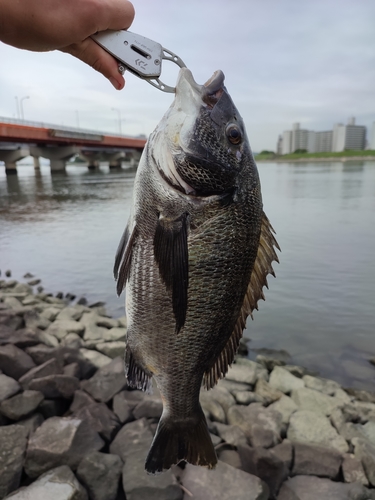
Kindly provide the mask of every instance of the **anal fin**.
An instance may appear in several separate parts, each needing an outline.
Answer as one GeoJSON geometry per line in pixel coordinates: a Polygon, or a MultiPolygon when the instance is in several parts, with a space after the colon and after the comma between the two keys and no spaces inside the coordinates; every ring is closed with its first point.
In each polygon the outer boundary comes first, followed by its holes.
{"type": "Polygon", "coordinates": [[[128,384],[131,388],[138,389],[150,393],[152,386],[151,382],[152,374],[148,372],[139,366],[136,362],[133,355],[128,345],[127,344],[125,351],[125,372],[128,384]]]}
{"type": "Polygon", "coordinates": [[[267,274],[275,275],[272,265],[273,261],[279,262],[275,249],[281,250],[274,236],[274,231],[266,215],[263,212],[260,237],[256,259],[253,268],[240,312],[234,329],[224,348],[210,369],[204,373],[203,384],[207,389],[213,388],[219,379],[225,376],[229,367],[233,362],[241,340],[243,331],[246,325],[247,316],[252,316],[253,309],[258,309],[258,301],[265,298],[262,290],[265,285],[268,289],[267,278],[267,274]]]}

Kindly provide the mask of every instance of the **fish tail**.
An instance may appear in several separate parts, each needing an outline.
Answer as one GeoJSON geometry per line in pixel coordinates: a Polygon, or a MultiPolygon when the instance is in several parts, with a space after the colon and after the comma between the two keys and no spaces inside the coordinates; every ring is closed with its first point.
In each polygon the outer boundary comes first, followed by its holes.
{"type": "Polygon", "coordinates": [[[146,461],[145,468],[147,472],[152,474],[159,473],[184,460],[194,465],[206,466],[210,469],[214,468],[217,462],[217,458],[207,426],[206,419],[200,406],[199,411],[190,418],[176,421],[172,417],[163,414],[161,418],[149,452],[146,461]]]}

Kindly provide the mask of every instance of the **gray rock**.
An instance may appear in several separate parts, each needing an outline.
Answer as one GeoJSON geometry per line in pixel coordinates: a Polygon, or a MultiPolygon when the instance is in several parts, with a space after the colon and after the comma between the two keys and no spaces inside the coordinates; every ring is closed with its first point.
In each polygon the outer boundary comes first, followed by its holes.
{"type": "Polygon", "coordinates": [[[294,412],[298,410],[298,408],[294,401],[288,396],[284,395],[281,398],[270,405],[269,408],[270,409],[277,411],[282,415],[282,423],[286,425],[289,424],[290,417],[294,412]]]}
{"type": "Polygon", "coordinates": [[[37,480],[30,485],[15,492],[6,499],[13,500],[89,500],[85,490],[78,481],[69,467],[65,465],[53,469],[40,476],[37,480]]]}
{"type": "Polygon", "coordinates": [[[201,400],[201,404],[202,408],[207,415],[208,413],[208,418],[215,422],[226,423],[226,417],[225,412],[222,406],[215,400],[210,398],[206,398],[208,399],[201,400]]]}
{"type": "MultiPolygon", "coordinates": [[[[375,420],[375,404],[368,402],[355,401],[353,405],[350,405],[354,410],[357,414],[357,420],[361,423],[365,424],[368,420],[375,420]]],[[[344,415],[345,415],[349,405],[344,405],[343,410],[344,415]]]]}
{"type": "Polygon", "coordinates": [[[125,342],[127,329],[122,327],[115,327],[117,328],[112,328],[108,330],[105,330],[103,337],[103,340],[107,342],[124,341],[125,342]]]}
{"type": "Polygon", "coordinates": [[[366,439],[366,436],[364,432],[363,427],[361,424],[355,424],[351,422],[345,422],[339,429],[339,434],[349,442],[353,440],[355,438],[366,439]]]}
{"type": "Polygon", "coordinates": [[[334,482],[328,479],[311,476],[296,476],[283,483],[278,496],[278,500],[315,500],[319,499],[330,500],[367,500],[366,489],[361,485],[357,483],[349,484],[334,482]]]}
{"type": "Polygon", "coordinates": [[[226,376],[226,379],[231,381],[243,383],[251,385],[254,385],[257,379],[257,362],[252,362],[247,364],[236,363],[230,367],[226,376]]]}
{"type": "Polygon", "coordinates": [[[283,367],[276,366],[271,373],[269,383],[272,388],[280,391],[287,394],[293,390],[298,389],[304,387],[304,383],[302,379],[296,377],[283,367]]]}
{"type": "Polygon", "coordinates": [[[287,434],[288,439],[292,441],[314,444],[333,448],[342,453],[348,452],[348,445],[345,439],[337,434],[337,432],[332,426],[328,418],[321,414],[305,410],[301,410],[292,414],[287,434]]]}
{"type": "Polygon", "coordinates": [[[103,354],[113,359],[119,356],[124,356],[126,344],[124,341],[113,341],[111,342],[105,342],[97,343],[96,345],[96,349],[103,354]]]}
{"type": "Polygon", "coordinates": [[[100,402],[109,402],[115,395],[126,387],[126,380],[124,372],[124,362],[122,358],[118,357],[105,366],[99,369],[91,379],[86,381],[81,381],[81,388],[87,392],[95,399],[100,402]]]}
{"type": "Polygon", "coordinates": [[[114,396],[113,401],[113,410],[116,415],[123,424],[133,420],[133,417],[130,405],[126,398],[126,393],[129,391],[122,391],[114,396]]]}
{"type": "Polygon", "coordinates": [[[286,473],[288,476],[292,465],[293,457],[293,447],[292,443],[288,440],[284,438],[283,442],[277,445],[269,450],[274,456],[283,462],[285,466],[286,473]]]}
{"type": "Polygon", "coordinates": [[[225,413],[227,413],[228,409],[232,406],[236,404],[235,398],[233,396],[225,387],[220,386],[216,386],[208,391],[206,389],[202,389],[200,393],[200,400],[201,402],[209,400],[214,400],[220,404],[224,410],[225,413]]]}
{"type": "Polygon", "coordinates": [[[3,415],[12,420],[19,420],[22,418],[27,416],[37,408],[44,398],[43,394],[38,391],[26,390],[24,392],[4,401],[0,405],[0,410],[3,415]]]}
{"type": "Polygon", "coordinates": [[[75,333],[79,335],[83,335],[84,330],[85,332],[85,327],[82,323],[72,320],[65,319],[63,320],[56,319],[48,328],[45,333],[55,336],[59,341],[66,337],[70,333],[75,333]]]}
{"type": "Polygon", "coordinates": [[[27,433],[28,437],[29,436],[34,433],[37,428],[43,423],[44,419],[43,415],[40,413],[35,413],[29,417],[24,419],[17,422],[17,425],[21,425],[26,429],[27,433]]]}
{"type": "Polygon", "coordinates": [[[357,438],[353,438],[354,451],[355,457],[361,460],[367,477],[370,484],[375,488],[375,446],[373,446],[368,442],[364,440],[357,438]]]}
{"type": "Polygon", "coordinates": [[[6,326],[10,328],[10,331],[16,330],[22,327],[23,323],[23,320],[21,316],[15,311],[10,310],[12,309],[8,309],[6,310],[0,310],[0,324],[2,327],[6,326]]]}
{"type": "Polygon", "coordinates": [[[18,393],[21,389],[21,387],[19,383],[14,379],[3,374],[0,374],[0,402],[1,402],[14,395],[18,393]]]}
{"type": "Polygon", "coordinates": [[[74,393],[79,387],[79,379],[73,377],[57,374],[59,375],[51,375],[35,379],[32,380],[29,384],[29,389],[38,391],[42,392],[45,397],[53,399],[56,398],[61,398],[70,399],[73,397],[74,393]]]}
{"type": "Polygon", "coordinates": [[[78,350],[65,347],[63,350],[63,357],[65,365],[73,363],[78,363],[80,367],[80,372],[81,378],[87,379],[93,375],[98,368],[82,355],[81,350],[78,350]]]}
{"type": "Polygon", "coordinates": [[[163,410],[163,405],[161,399],[157,397],[152,396],[148,396],[136,406],[133,410],[133,414],[135,419],[146,418],[160,418],[163,410]]]}
{"type": "Polygon", "coordinates": [[[267,382],[263,379],[258,379],[255,388],[255,393],[260,396],[263,400],[266,405],[270,404],[284,396],[284,394],[280,391],[271,387],[268,382],[267,382]]]}
{"type": "Polygon", "coordinates": [[[267,485],[262,481],[259,478],[219,461],[215,469],[211,470],[201,467],[194,467],[188,463],[181,475],[181,480],[183,485],[191,494],[193,498],[208,500],[234,500],[267,500],[269,493],[267,485]]]}
{"type": "Polygon", "coordinates": [[[363,431],[365,435],[368,439],[370,443],[374,446],[375,446],[375,420],[370,420],[364,425],[363,426],[363,431]]]}
{"type": "Polygon", "coordinates": [[[107,356],[94,350],[82,348],[79,351],[84,358],[88,361],[94,366],[99,369],[104,367],[108,365],[112,360],[107,356]]]}
{"type": "Polygon", "coordinates": [[[95,400],[88,394],[84,391],[80,390],[76,390],[74,394],[74,397],[72,402],[70,406],[70,410],[72,413],[93,403],[95,403],[95,400]]]}
{"type": "Polygon", "coordinates": [[[156,476],[145,474],[144,465],[146,457],[152,441],[152,434],[144,418],[127,424],[123,426],[110,446],[110,453],[119,455],[125,463],[123,470],[123,485],[127,500],[131,500],[145,498],[165,499],[170,498],[182,499],[183,494],[177,483],[176,479],[170,470],[156,476]]]}
{"type": "Polygon", "coordinates": [[[106,440],[110,442],[120,427],[120,423],[115,414],[103,403],[98,403],[94,402],[77,410],[72,414],[72,418],[75,418],[86,421],[88,425],[102,436],[106,440]]]}
{"type": "Polygon", "coordinates": [[[239,406],[232,406],[228,411],[228,423],[231,425],[236,425],[242,429],[252,446],[261,446],[267,448],[274,446],[281,441],[280,433],[282,426],[282,419],[281,414],[273,410],[270,410],[255,402],[247,407],[239,406]]]}
{"type": "Polygon", "coordinates": [[[87,489],[91,500],[116,500],[120,480],[123,466],[123,462],[118,455],[107,454],[99,452],[92,452],[81,461],[76,472],[78,478],[87,489]]]}
{"type": "Polygon", "coordinates": [[[327,416],[329,416],[335,408],[343,405],[343,403],[340,399],[326,395],[325,393],[319,392],[318,390],[310,389],[305,387],[298,389],[292,391],[291,396],[292,399],[296,404],[300,410],[305,410],[317,412],[327,416]]]}
{"type": "Polygon", "coordinates": [[[62,310],[56,307],[46,307],[39,315],[45,318],[51,322],[55,321],[56,317],[60,312],[62,310]]]}
{"type": "Polygon", "coordinates": [[[227,449],[223,449],[218,452],[218,457],[221,462],[226,463],[226,464],[238,469],[242,469],[242,464],[240,456],[238,452],[234,450],[227,449]]]}
{"type": "Polygon", "coordinates": [[[62,339],[61,343],[61,347],[69,347],[73,349],[79,349],[83,347],[84,343],[81,337],[76,333],[69,333],[62,339]]]}
{"type": "Polygon", "coordinates": [[[23,386],[24,390],[28,388],[31,381],[35,379],[44,377],[52,375],[62,374],[62,369],[61,364],[56,358],[52,358],[40,365],[33,368],[26,373],[19,379],[19,383],[23,386]]]}
{"type": "Polygon", "coordinates": [[[128,404],[131,411],[135,410],[134,409],[139,403],[140,402],[144,400],[148,397],[146,393],[142,391],[138,390],[124,390],[126,391],[122,391],[123,396],[126,400],[128,404]]]}
{"type": "Polygon", "coordinates": [[[80,320],[82,316],[84,311],[81,307],[77,306],[73,306],[73,307],[69,306],[64,308],[58,312],[57,316],[55,318],[56,321],[70,320],[71,321],[78,321],[80,320]]]}
{"type": "Polygon", "coordinates": [[[0,368],[4,374],[17,380],[23,375],[31,369],[35,367],[35,363],[33,361],[31,357],[22,350],[15,346],[10,344],[6,344],[8,345],[0,346],[0,368]]]}
{"type": "Polygon", "coordinates": [[[264,398],[252,391],[233,391],[232,393],[236,401],[236,403],[243,405],[248,405],[255,402],[259,403],[264,404],[264,398]]]}
{"type": "Polygon", "coordinates": [[[222,439],[217,435],[210,432],[210,435],[212,443],[215,449],[221,442],[222,444],[222,439]]]}
{"type": "Polygon", "coordinates": [[[43,416],[46,419],[57,416],[61,416],[65,414],[68,409],[69,405],[69,401],[62,398],[56,399],[45,399],[39,406],[38,410],[43,416]]]}
{"type": "Polygon", "coordinates": [[[238,426],[234,425],[227,425],[219,423],[216,423],[215,426],[220,437],[227,443],[234,446],[245,445],[247,444],[247,439],[244,433],[238,426]]]}
{"type": "Polygon", "coordinates": [[[35,432],[30,438],[26,457],[25,472],[29,477],[34,478],[51,468],[63,465],[67,465],[75,470],[82,459],[92,451],[98,451],[104,446],[104,442],[94,430],[84,421],[78,419],[70,418],[53,417],[46,420],[35,432]]]}
{"type": "Polygon", "coordinates": [[[345,389],[348,394],[358,400],[358,401],[371,403],[375,404],[375,393],[373,392],[368,391],[349,388],[348,388],[346,389],[345,389]]]}
{"type": "Polygon", "coordinates": [[[324,393],[324,394],[332,396],[336,390],[342,387],[335,381],[318,377],[314,377],[309,375],[304,375],[303,380],[305,383],[305,387],[319,391],[324,393]]]}
{"type": "Polygon", "coordinates": [[[38,344],[38,345],[26,348],[26,352],[30,355],[36,365],[41,365],[48,361],[52,359],[56,359],[62,368],[64,363],[63,356],[63,350],[59,348],[54,347],[43,344],[38,344]]]}
{"type": "Polygon", "coordinates": [[[23,316],[24,317],[25,325],[28,328],[33,329],[37,329],[46,330],[49,326],[51,323],[48,319],[40,315],[34,310],[31,311],[25,312],[23,316]]]}
{"type": "Polygon", "coordinates": [[[251,389],[251,385],[239,382],[236,382],[225,378],[219,380],[217,386],[226,388],[233,396],[235,392],[248,391],[251,389]]]}
{"type": "Polygon", "coordinates": [[[272,371],[275,366],[283,366],[287,363],[284,360],[272,358],[273,357],[263,355],[259,353],[256,357],[256,362],[262,364],[268,371],[272,371]]]}
{"type": "Polygon", "coordinates": [[[242,470],[258,477],[266,483],[271,493],[271,498],[275,498],[280,487],[288,472],[287,468],[283,461],[282,461],[268,450],[260,447],[253,448],[249,446],[239,446],[238,451],[241,461],[242,470]]]}
{"type": "Polygon", "coordinates": [[[292,471],[292,475],[311,475],[333,479],[337,479],[342,461],[342,454],[336,450],[329,448],[303,443],[294,443],[294,463],[292,471]]]}
{"type": "Polygon", "coordinates": [[[117,319],[113,319],[113,318],[99,316],[98,320],[96,322],[97,326],[102,327],[109,329],[115,328],[123,325],[119,325],[119,321],[117,319]]]}
{"type": "Polygon", "coordinates": [[[74,377],[80,379],[81,377],[81,372],[80,365],[77,363],[71,363],[67,365],[66,365],[63,370],[63,374],[70,377],[74,377]]]}
{"type": "Polygon", "coordinates": [[[349,454],[345,454],[343,459],[342,466],[342,471],[345,483],[352,483],[357,482],[366,486],[368,485],[368,481],[363,468],[361,460],[360,460],[353,455],[349,454]]]}
{"type": "Polygon", "coordinates": [[[107,328],[97,326],[97,322],[101,319],[105,319],[99,316],[95,311],[91,311],[89,312],[85,312],[81,318],[80,322],[85,328],[84,334],[83,336],[84,340],[96,340],[103,341],[105,333],[107,332],[107,328]]]}
{"type": "Polygon", "coordinates": [[[0,441],[1,445],[0,456],[0,498],[4,498],[9,493],[19,487],[24,459],[27,443],[27,432],[22,426],[14,425],[9,425],[0,427],[0,441]]]}
{"type": "Polygon", "coordinates": [[[337,388],[334,392],[333,396],[337,399],[338,399],[344,403],[351,403],[352,399],[342,388],[337,388]]]}

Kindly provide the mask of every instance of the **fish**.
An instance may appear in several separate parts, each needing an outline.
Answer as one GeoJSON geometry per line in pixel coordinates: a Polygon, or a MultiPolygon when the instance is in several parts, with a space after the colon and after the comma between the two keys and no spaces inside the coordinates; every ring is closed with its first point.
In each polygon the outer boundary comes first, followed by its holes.
{"type": "Polygon", "coordinates": [[[275,275],[271,262],[279,260],[275,249],[279,249],[272,227],[263,210],[260,181],[243,121],[224,84],[224,73],[219,70],[203,85],[196,83],[190,70],[182,67],[177,80],[174,101],[148,140],[139,163],[135,179],[132,211],[117,251],[114,268],[118,295],[126,288],[125,308],[128,322],[125,354],[125,369],[128,386],[150,392],[154,377],[163,402],[163,411],[145,463],[146,472],[153,474],[159,473],[182,461],[209,468],[215,468],[217,459],[199,399],[201,386],[210,389],[226,374],[235,357],[246,321],[264,295],[262,290],[267,284],[267,274],[275,275]]]}

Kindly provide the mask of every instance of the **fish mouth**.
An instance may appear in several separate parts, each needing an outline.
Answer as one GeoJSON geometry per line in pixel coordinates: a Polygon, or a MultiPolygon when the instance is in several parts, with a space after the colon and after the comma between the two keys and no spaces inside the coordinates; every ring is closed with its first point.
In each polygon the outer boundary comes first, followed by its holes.
{"type": "Polygon", "coordinates": [[[208,107],[213,108],[218,101],[225,90],[224,86],[225,74],[220,70],[215,71],[213,75],[202,85],[197,84],[191,72],[188,68],[182,68],[180,71],[178,80],[176,86],[176,95],[182,94],[187,91],[186,86],[190,87],[190,91],[199,96],[201,99],[208,107]]]}

